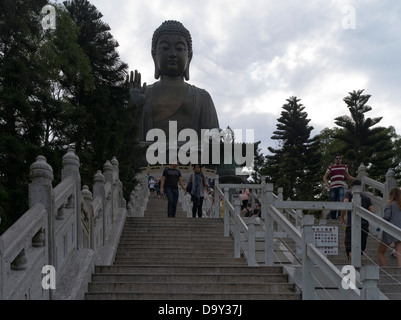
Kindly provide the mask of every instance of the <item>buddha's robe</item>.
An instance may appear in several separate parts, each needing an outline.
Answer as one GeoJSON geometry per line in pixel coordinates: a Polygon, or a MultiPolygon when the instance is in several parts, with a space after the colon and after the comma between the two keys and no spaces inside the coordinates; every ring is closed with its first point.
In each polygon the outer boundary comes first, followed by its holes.
{"type": "Polygon", "coordinates": [[[188,91],[183,103],[176,111],[166,118],[155,122],[152,105],[152,93],[153,85],[148,86],[146,92],[146,102],[142,109],[138,119],[139,120],[140,140],[142,141],[146,141],[146,134],[150,129],[157,128],[164,131],[168,140],[169,134],[169,121],[177,121],[177,130],[178,134],[182,130],[188,128],[195,130],[198,135],[198,139],[201,139],[201,129],[208,129],[219,128],[219,124],[215,107],[210,95],[206,90],[198,88],[192,85],[188,84],[188,91]]]}

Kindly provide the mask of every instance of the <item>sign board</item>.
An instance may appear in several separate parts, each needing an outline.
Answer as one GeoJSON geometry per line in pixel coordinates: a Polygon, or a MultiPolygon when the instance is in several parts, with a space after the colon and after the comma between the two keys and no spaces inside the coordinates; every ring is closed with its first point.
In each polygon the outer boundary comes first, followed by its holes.
{"type": "Polygon", "coordinates": [[[328,255],[338,255],[338,227],[334,226],[313,226],[314,236],[314,244],[323,254],[328,255]]]}

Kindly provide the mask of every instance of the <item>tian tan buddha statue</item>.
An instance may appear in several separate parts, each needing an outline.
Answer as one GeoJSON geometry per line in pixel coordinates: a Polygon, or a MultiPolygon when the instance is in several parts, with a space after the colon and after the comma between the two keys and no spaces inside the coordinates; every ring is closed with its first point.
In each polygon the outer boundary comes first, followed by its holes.
{"type": "Polygon", "coordinates": [[[145,141],[147,132],[151,129],[156,128],[162,129],[168,137],[169,121],[177,121],[177,132],[188,127],[196,131],[201,138],[201,129],[207,129],[220,128],[214,104],[208,92],[185,82],[190,79],[189,72],[190,63],[193,55],[191,34],[179,21],[164,21],[155,31],[153,35],[151,52],[155,67],[155,77],[158,81],[151,85],[141,84],[141,76],[136,70],[127,80],[130,84],[130,103],[138,106],[139,141],[145,141]]]}

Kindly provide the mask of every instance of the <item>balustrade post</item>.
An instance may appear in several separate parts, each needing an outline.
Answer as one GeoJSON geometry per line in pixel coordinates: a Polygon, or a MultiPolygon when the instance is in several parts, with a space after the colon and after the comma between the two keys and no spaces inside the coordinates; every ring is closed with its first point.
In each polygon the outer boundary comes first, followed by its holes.
{"type": "Polygon", "coordinates": [[[113,204],[113,192],[114,188],[113,179],[113,169],[112,165],[108,159],[103,166],[103,174],[105,178],[105,184],[109,183],[110,185],[110,195],[109,193],[105,194],[105,199],[104,210],[105,208],[104,217],[105,222],[104,225],[104,230],[105,238],[107,238],[107,234],[110,227],[114,219],[113,204]]]}
{"type": "Polygon", "coordinates": [[[55,236],[55,200],[54,191],[52,185],[53,179],[54,177],[52,167],[47,162],[45,156],[38,156],[35,161],[30,167],[30,176],[31,181],[29,184],[29,207],[31,207],[35,204],[40,203],[46,208],[47,212],[46,222],[45,224],[46,228],[45,233],[48,236],[45,242],[47,247],[48,260],[48,264],[52,265],[56,267],[55,236]]]}
{"type": "Polygon", "coordinates": [[[380,292],[377,286],[379,279],[379,267],[376,265],[366,265],[361,268],[360,277],[362,284],[361,297],[360,295],[361,300],[379,300],[380,296],[380,292]]]}
{"type": "Polygon", "coordinates": [[[265,223],[265,266],[274,266],[274,221],[272,215],[270,206],[274,203],[273,187],[273,183],[266,183],[262,182],[263,190],[262,195],[264,199],[265,205],[262,204],[262,210],[265,210],[266,214],[265,223]]]}
{"type": "Polygon", "coordinates": [[[79,170],[80,166],[80,162],[79,158],[75,153],[73,148],[69,148],[67,152],[63,157],[62,162],[63,167],[62,170],[62,181],[68,177],[72,177],[76,184],[74,199],[74,212],[76,228],[75,236],[74,242],[76,250],[77,249],[82,247],[81,230],[81,220],[80,216],[81,208],[81,179],[79,170]]]}
{"type": "Polygon", "coordinates": [[[217,191],[217,187],[219,186],[219,175],[216,174],[215,176],[214,183],[214,216],[215,218],[219,218],[221,217],[220,210],[220,204],[219,195],[217,191]]]}
{"type": "MultiPolygon", "coordinates": [[[[82,219],[82,214],[84,215],[83,218],[84,218],[83,223],[85,224],[86,217],[87,219],[87,224],[88,236],[87,240],[83,234],[82,243],[82,248],[94,248],[94,241],[93,226],[92,205],[93,198],[88,186],[84,185],[81,192],[82,198],[82,204],[84,212],[81,212],[81,221],[82,219]]],[[[84,227],[83,230],[85,229],[84,227]]]]}
{"type": "Polygon", "coordinates": [[[117,199],[113,199],[113,203],[115,204],[115,210],[122,207],[122,201],[123,197],[122,188],[122,184],[119,178],[119,162],[116,157],[113,157],[111,161],[111,163],[113,167],[113,174],[114,178],[113,178],[115,182],[115,186],[114,187],[118,189],[118,197],[117,199]]]}
{"type": "Polygon", "coordinates": [[[228,200],[229,202],[229,190],[228,188],[224,188],[224,197],[223,202],[224,204],[222,210],[223,214],[224,226],[224,233],[225,237],[229,237],[230,221],[230,214],[229,209],[227,203],[228,200]]]}
{"type": "MultiPolygon", "coordinates": [[[[234,213],[234,257],[236,258],[240,258],[240,232],[237,220],[240,215],[241,207],[241,200],[239,196],[240,195],[233,195],[234,213]]],[[[228,216],[228,213],[223,216],[228,216]]]]}
{"type": "MultiPolygon", "coordinates": [[[[260,199],[261,209],[261,217],[264,221],[266,219],[267,213],[267,205],[265,192],[266,180],[266,176],[261,176],[261,186],[260,193],[258,199],[260,199]]],[[[252,199],[251,203],[254,203],[254,199],[252,199]]],[[[254,189],[254,191],[252,193],[256,192],[257,189],[254,189]]]]}
{"type": "Polygon", "coordinates": [[[93,179],[93,198],[100,197],[101,199],[102,221],[102,245],[104,245],[106,240],[106,227],[105,206],[105,178],[101,171],[99,170],[98,170],[93,179]]]}
{"type": "Polygon", "coordinates": [[[357,172],[357,176],[356,178],[362,182],[362,185],[364,185],[363,178],[367,176],[366,172],[366,168],[364,164],[362,162],[358,168],[357,172]]]}
{"type": "Polygon", "coordinates": [[[315,286],[313,274],[314,272],[314,264],[312,260],[308,256],[308,243],[313,243],[313,228],[314,219],[313,215],[304,215],[302,223],[302,300],[315,300],[315,286]]]}
{"type": "Polygon", "coordinates": [[[390,168],[387,172],[385,178],[386,176],[386,180],[384,186],[384,193],[383,195],[384,203],[388,200],[388,196],[391,189],[395,187],[397,187],[397,182],[395,178],[395,174],[393,170],[390,168]]]}
{"type": "Polygon", "coordinates": [[[360,195],[362,188],[359,184],[352,187],[353,200],[352,198],[353,206],[351,222],[351,253],[352,255],[351,260],[351,264],[356,268],[361,266],[361,217],[357,213],[357,206],[361,206],[361,197],[360,195]]]}
{"type": "Polygon", "coordinates": [[[255,244],[255,218],[251,218],[249,219],[248,232],[248,266],[255,266],[257,265],[256,261],[255,244]]]}
{"type": "Polygon", "coordinates": [[[135,187],[135,191],[134,200],[136,203],[136,212],[137,212],[135,216],[138,217],[144,217],[145,207],[146,197],[145,199],[144,185],[142,179],[141,182],[135,187]]]}

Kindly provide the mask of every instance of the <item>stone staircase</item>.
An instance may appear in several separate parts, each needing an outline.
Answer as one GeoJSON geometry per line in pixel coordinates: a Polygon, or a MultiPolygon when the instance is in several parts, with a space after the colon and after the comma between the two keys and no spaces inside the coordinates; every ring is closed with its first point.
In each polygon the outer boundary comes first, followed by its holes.
{"type": "Polygon", "coordinates": [[[268,300],[299,300],[301,296],[294,284],[289,283],[288,276],[283,274],[283,267],[248,267],[245,260],[234,258],[233,239],[224,237],[222,219],[198,219],[186,218],[185,213],[177,209],[177,216],[173,218],[166,218],[167,200],[151,198],[144,218],[127,218],[113,266],[96,266],[92,279],[85,297],[88,300],[115,299],[130,300],[247,300],[251,299],[268,300]]]}

